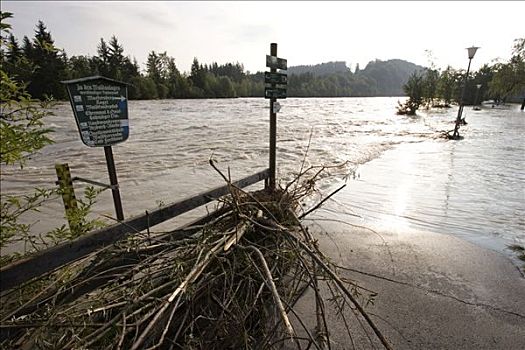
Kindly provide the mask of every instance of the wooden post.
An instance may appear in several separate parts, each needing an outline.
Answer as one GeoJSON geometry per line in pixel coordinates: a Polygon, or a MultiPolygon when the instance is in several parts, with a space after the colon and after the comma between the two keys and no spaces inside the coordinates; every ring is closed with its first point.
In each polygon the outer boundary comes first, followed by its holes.
{"type": "Polygon", "coordinates": [[[69,167],[67,163],[63,164],[55,164],[55,167],[58,180],[57,183],[59,186],[64,205],[66,216],[70,229],[72,232],[76,229],[72,219],[74,213],[78,208],[70,171],[69,167]]]}
{"type": "Polygon", "coordinates": [[[118,184],[117,176],[115,167],[113,155],[111,146],[104,146],[104,150],[106,159],[109,176],[112,191],[113,199],[117,218],[118,222],[124,220],[123,212],[118,184]]]}
{"type": "MultiPolygon", "coordinates": [[[[270,126],[269,165],[270,172],[269,177],[269,189],[273,191],[276,185],[276,114],[274,111],[274,103],[276,102],[276,98],[272,97],[270,100],[270,126]]],[[[270,52],[270,56],[277,56],[277,43],[271,43],[270,52]]],[[[274,73],[277,71],[275,68],[271,68],[270,72],[274,73]]],[[[276,84],[271,84],[272,88],[276,88],[276,84]]]]}

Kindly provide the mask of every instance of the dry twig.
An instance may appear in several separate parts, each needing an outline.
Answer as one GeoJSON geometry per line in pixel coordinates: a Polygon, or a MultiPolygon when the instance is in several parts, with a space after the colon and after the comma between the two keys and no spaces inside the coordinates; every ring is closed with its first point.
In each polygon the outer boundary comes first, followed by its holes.
{"type": "MultiPolygon", "coordinates": [[[[301,200],[315,192],[315,182],[328,167],[301,168],[299,176],[283,189],[248,193],[232,185],[230,178],[220,171],[214,161],[210,159],[210,164],[230,186],[230,195],[221,199],[221,215],[209,223],[191,230],[179,240],[168,239],[166,235],[139,235],[109,247],[76,265],[74,273],[56,273],[60,280],[46,279],[27,285],[21,292],[26,297],[19,301],[14,292],[2,304],[2,317],[0,346],[50,349],[59,348],[95,348],[140,349],[144,348],[205,349],[266,349],[281,348],[290,342],[299,348],[313,346],[318,349],[331,349],[327,309],[323,301],[322,284],[328,286],[331,299],[338,300],[341,310],[350,305],[350,313],[357,310],[385,347],[390,350],[388,343],[357,300],[358,290],[363,290],[339,277],[335,266],[320,251],[314,238],[301,224],[296,213],[301,200]],[[314,290],[316,333],[310,332],[308,324],[293,307],[308,287],[314,290]],[[290,314],[298,321],[295,325],[290,314]]],[[[347,316],[343,317],[349,336],[353,342],[347,316]]]]}

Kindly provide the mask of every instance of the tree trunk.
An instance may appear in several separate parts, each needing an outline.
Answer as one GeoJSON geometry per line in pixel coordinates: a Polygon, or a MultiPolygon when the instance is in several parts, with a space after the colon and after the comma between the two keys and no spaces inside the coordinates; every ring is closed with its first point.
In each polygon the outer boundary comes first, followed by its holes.
{"type": "Polygon", "coordinates": [[[521,107],[522,112],[525,108],[525,96],[524,98],[521,106],[521,107]]]}

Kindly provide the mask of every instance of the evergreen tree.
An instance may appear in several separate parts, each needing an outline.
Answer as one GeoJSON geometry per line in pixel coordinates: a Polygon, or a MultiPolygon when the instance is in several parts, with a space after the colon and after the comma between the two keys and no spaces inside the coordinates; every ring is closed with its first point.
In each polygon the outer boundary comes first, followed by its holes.
{"type": "Polygon", "coordinates": [[[22,50],[24,57],[30,61],[32,61],[34,56],[34,50],[33,45],[29,38],[26,36],[23,37],[22,46],[22,50]]]}
{"type": "Polygon", "coordinates": [[[24,48],[32,52],[32,44],[26,36],[24,39],[24,47],[20,47],[18,41],[13,34],[9,32],[9,35],[2,39],[3,44],[0,49],[0,60],[3,69],[8,76],[19,83],[30,82],[35,67],[26,59],[24,48]]]}
{"type": "Polygon", "coordinates": [[[9,35],[8,41],[6,45],[6,49],[5,57],[6,61],[12,64],[15,64],[17,60],[21,58],[23,53],[23,52],[18,43],[18,42],[15,37],[11,32],[9,35]]]}
{"type": "Polygon", "coordinates": [[[92,58],[90,65],[92,68],[96,67],[96,74],[98,74],[110,78],[126,82],[136,81],[135,77],[140,76],[139,67],[135,59],[132,61],[130,57],[124,55],[124,48],[118,41],[118,40],[114,34],[110,39],[108,44],[102,37],[97,47],[97,52],[98,56],[92,58]]]}
{"type": "Polygon", "coordinates": [[[2,65],[6,73],[14,78],[16,74],[17,67],[17,63],[23,56],[23,52],[18,43],[18,42],[12,33],[9,33],[9,36],[5,42],[5,49],[3,46],[0,52],[2,65]]]}
{"type": "Polygon", "coordinates": [[[170,58],[168,57],[166,52],[158,54],[154,51],[151,51],[148,56],[147,63],[147,76],[155,83],[156,87],[157,94],[157,98],[163,99],[168,97],[169,89],[167,85],[167,67],[170,58]]]}
{"type": "Polygon", "coordinates": [[[54,46],[54,42],[50,33],[43,22],[39,21],[35,32],[35,36],[31,45],[27,45],[24,41],[24,51],[29,53],[28,59],[34,64],[35,68],[32,78],[28,86],[28,91],[33,97],[41,99],[47,96],[62,99],[66,98],[65,89],[60,82],[66,77],[65,71],[66,67],[63,57],[59,54],[59,50],[54,46]]]}
{"type": "Polygon", "coordinates": [[[181,75],[180,71],[176,68],[175,59],[171,57],[167,57],[166,68],[167,77],[168,95],[171,98],[184,98],[189,96],[189,85],[187,79],[181,75]]]}
{"type": "Polygon", "coordinates": [[[160,59],[156,52],[155,51],[151,51],[148,55],[146,66],[146,68],[147,76],[150,78],[157,84],[161,83],[161,64],[160,59]]]}
{"type": "Polygon", "coordinates": [[[191,73],[189,77],[192,84],[192,97],[206,97],[206,92],[211,93],[207,79],[207,73],[204,67],[200,65],[198,60],[195,56],[191,68],[191,73]]]}
{"type": "Polygon", "coordinates": [[[109,59],[110,55],[109,50],[107,44],[103,38],[101,38],[97,48],[98,57],[96,58],[98,74],[100,75],[109,77],[110,73],[109,59]]]}
{"type": "Polygon", "coordinates": [[[110,39],[108,48],[107,46],[108,53],[109,77],[118,80],[123,80],[122,70],[125,59],[123,54],[124,50],[122,46],[118,43],[118,39],[113,35],[110,39]]]}

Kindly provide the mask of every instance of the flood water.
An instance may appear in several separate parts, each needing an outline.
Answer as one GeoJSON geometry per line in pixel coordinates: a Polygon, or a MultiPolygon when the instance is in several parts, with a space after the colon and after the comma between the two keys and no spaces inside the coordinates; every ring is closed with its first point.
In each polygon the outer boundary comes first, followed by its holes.
{"type": "MultiPolygon", "coordinates": [[[[377,228],[404,230],[419,230],[451,234],[512,256],[506,247],[510,244],[525,244],[525,115],[517,105],[473,111],[470,106],[463,109],[468,125],[461,129],[464,141],[447,141],[436,137],[440,130],[452,130],[457,108],[420,112],[417,117],[397,116],[394,111],[399,98],[329,98],[301,99],[290,98],[280,101],[282,108],[278,116],[277,158],[279,178],[284,185],[300,168],[307,148],[306,166],[345,164],[341,169],[319,183],[321,193],[326,194],[346,182],[348,187],[330,201],[331,216],[377,228]]],[[[211,156],[225,172],[229,167],[232,178],[239,178],[267,168],[269,116],[268,100],[252,99],[129,101],[130,137],[126,142],[113,146],[125,216],[129,217],[222,184],[222,179],[207,163],[211,156]]],[[[21,194],[34,187],[52,187],[56,179],[54,163],[68,163],[73,175],[107,183],[108,179],[103,149],[86,147],[80,140],[70,105],[62,102],[54,108],[55,115],[48,118],[48,123],[55,131],[52,136],[56,143],[45,148],[29,160],[23,170],[10,167],[2,167],[2,194],[11,193],[21,194]]],[[[60,201],[56,200],[29,219],[42,232],[65,222],[60,201]]],[[[111,194],[107,191],[100,195],[93,212],[114,217],[111,194]]],[[[77,198],[82,187],[78,183],[77,198]]],[[[190,213],[187,218],[198,216],[190,213]]]]}

